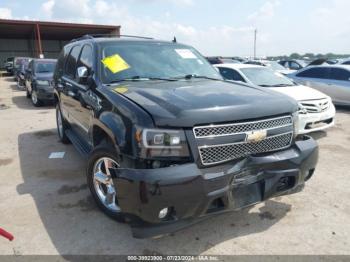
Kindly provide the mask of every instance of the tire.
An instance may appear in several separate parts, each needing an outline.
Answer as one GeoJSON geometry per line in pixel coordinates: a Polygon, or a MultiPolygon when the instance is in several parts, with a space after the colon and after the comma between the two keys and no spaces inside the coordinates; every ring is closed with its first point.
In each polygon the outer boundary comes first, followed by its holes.
{"type": "Polygon", "coordinates": [[[35,107],[40,107],[42,105],[42,101],[39,99],[38,99],[36,90],[32,90],[31,95],[30,94],[32,103],[35,107]]]}
{"type": "Polygon", "coordinates": [[[59,103],[57,103],[56,108],[56,120],[58,136],[61,143],[62,142],[64,144],[69,144],[70,142],[70,141],[65,132],[67,129],[67,124],[65,120],[62,115],[60,108],[59,103]]]}
{"type": "Polygon", "coordinates": [[[112,166],[116,169],[119,165],[120,161],[117,153],[115,149],[105,143],[103,143],[95,148],[90,155],[88,161],[87,172],[86,170],[87,181],[90,191],[98,207],[108,216],[117,221],[122,223],[125,222],[125,215],[122,213],[118,204],[116,193],[117,191],[112,179],[106,180],[104,178],[110,178],[106,172],[105,165],[103,160],[107,159],[112,166]],[[96,172],[99,168],[99,163],[101,163],[100,169],[103,175],[102,177],[104,182],[102,183],[96,179],[96,172]],[[114,194],[109,194],[106,192],[113,192],[113,190],[106,189],[112,187],[114,188],[114,194]],[[114,201],[107,201],[107,199],[112,199],[113,197],[114,201]],[[103,200],[105,196],[105,201],[103,200]],[[109,205],[106,203],[111,203],[109,205]]]}

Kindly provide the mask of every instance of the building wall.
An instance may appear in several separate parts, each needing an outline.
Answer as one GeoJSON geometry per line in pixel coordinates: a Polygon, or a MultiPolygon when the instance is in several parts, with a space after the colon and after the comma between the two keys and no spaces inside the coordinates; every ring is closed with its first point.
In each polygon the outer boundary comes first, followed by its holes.
{"type": "Polygon", "coordinates": [[[0,66],[2,69],[5,60],[9,57],[14,56],[16,56],[33,57],[35,53],[34,54],[33,45],[33,41],[29,39],[1,39],[0,37],[0,66]]]}
{"type": "MultiPolygon", "coordinates": [[[[8,57],[18,56],[29,57],[37,57],[36,47],[34,39],[3,39],[2,40],[0,36],[0,68],[3,68],[4,62],[8,57]]],[[[68,41],[54,40],[42,40],[42,47],[44,54],[44,58],[57,58],[62,48],[68,41]]]]}

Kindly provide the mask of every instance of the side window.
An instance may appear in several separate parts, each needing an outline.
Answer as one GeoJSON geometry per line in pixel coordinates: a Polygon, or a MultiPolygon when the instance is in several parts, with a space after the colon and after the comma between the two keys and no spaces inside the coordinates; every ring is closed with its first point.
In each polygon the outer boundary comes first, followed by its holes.
{"type": "Polygon", "coordinates": [[[345,81],[349,81],[350,79],[350,72],[344,69],[338,68],[332,68],[330,72],[330,79],[335,80],[345,81]]]}
{"type": "Polygon", "coordinates": [[[76,67],[79,54],[81,49],[80,46],[74,46],[71,50],[67,58],[65,68],[65,74],[70,77],[73,78],[75,77],[76,71],[76,67]]]}
{"type": "Polygon", "coordinates": [[[350,65],[350,61],[347,61],[342,64],[344,65],[350,65]]]}
{"type": "Polygon", "coordinates": [[[237,71],[232,69],[219,67],[219,70],[221,74],[224,78],[228,80],[239,81],[245,82],[243,78],[237,71]]]}
{"type": "Polygon", "coordinates": [[[329,70],[328,68],[309,68],[311,69],[306,69],[306,70],[301,72],[297,74],[297,77],[317,78],[320,78],[324,79],[328,78],[329,70]]]}
{"type": "Polygon", "coordinates": [[[93,54],[92,47],[89,45],[85,45],[82,50],[78,63],[77,67],[85,66],[87,68],[89,73],[91,73],[92,68],[93,64],[93,54]]]}
{"type": "Polygon", "coordinates": [[[301,68],[299,64],[295,62],[291,61],[290,64],[289,68],[293,70],[299,70],[301,68]]]}
{"type": "Polygon", "coordinates": [[[63,72],[64,64],[64,50],[62,50],[58,58],[55,71],[55,77],[57,77],[62,76],[63,72]]]}

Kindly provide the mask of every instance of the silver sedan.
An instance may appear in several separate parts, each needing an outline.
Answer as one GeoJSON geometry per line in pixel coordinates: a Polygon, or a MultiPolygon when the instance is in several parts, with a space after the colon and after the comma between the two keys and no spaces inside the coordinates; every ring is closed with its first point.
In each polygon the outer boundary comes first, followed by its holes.
{"type": "Polygon", "coordinates": [[[330,96],[335,104],[340,105],[345,105],[350,106],[350,65],[333,65],[331,66],[313,66],[307,67],[296,72],[288,75],[288,77],[292,78],[294,81],[304,85],[309,86],[322,92],[330,96]]]}

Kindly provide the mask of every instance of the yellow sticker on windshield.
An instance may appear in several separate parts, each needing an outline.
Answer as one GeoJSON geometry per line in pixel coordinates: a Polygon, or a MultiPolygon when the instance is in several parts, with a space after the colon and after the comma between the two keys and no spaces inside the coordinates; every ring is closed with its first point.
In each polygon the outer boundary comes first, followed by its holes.
{"type": "Polygon", "coordinates": [[[128,88],[123,86],[120,86],[114,89],[114,90],[119,93],[123,94],[127,92],[128,90],[128,88]]]}
{"type": "Polygon", "coordinates": [[[107,57],[102,60],[102,62],[106,68],[107,67],[112,73],[117,73],[125,70],[130,68],[130,67],[122,57],[117,54],[114,54],[114,55],[107,57]]]}

